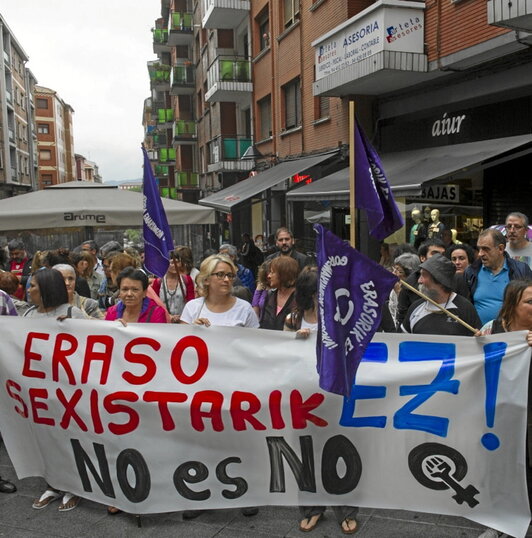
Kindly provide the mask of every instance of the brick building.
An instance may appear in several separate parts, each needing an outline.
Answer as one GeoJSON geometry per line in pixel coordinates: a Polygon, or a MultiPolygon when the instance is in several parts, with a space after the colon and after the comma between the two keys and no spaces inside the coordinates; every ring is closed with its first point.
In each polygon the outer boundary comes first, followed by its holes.
{"type": "Polygon", "coordinates": [[[36,142],[34,120],[34,89],[36,80],[29,69],[25,67],[28,57],[2,17],[0,15],[0,60],[2,64],[2,75],[0,81],[0,199],[18,194],[22,194],[35,188],[37,175],[36,142]]]}
{"type": "Polygon", "coordinates": [[[71,106],[64,102],[54,90],[40,86],[35,87],[35,116],[38,144],[39,179],[38,188],[44,188],[48,186],[76,180],[76,170],[75,155],[73,145],[73,131],[72,120],[74,111],[71,106]]]}

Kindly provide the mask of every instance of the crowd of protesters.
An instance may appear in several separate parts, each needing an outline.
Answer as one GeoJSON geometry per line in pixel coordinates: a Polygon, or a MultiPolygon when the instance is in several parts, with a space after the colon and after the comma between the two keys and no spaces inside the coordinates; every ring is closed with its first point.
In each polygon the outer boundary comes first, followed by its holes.
{"type": "MultiPolygon", "coordinates": [[[[266,243],[261,235],[254,239],[244,233],[240,247],[225,243],[195,264],[189,246],[178,246],[170,253],[168,271],[161,278],[150,275],[144,264],[142,249],[124,249],[118,242],[110,242],[99,248],[94,241],[87,241],[72,252],[64,249],[28,254],[22,241],[16,239],[8,242],[0,278],[0,314],[17,316],[117,320],[123,323],[178,323],[231,326],[293,331],[302,339],[317,329],[317,304],[318,274],[314,259],[296,250],[294,236],[287,228],[281,228],[266,243]]],[[[381,331],[423,334],[479,335],[518,330],[528,330],[527,340],[532,346],[532,246],[526,238],[528,218],[520,213],[511,213],[506,220],[506,235],[497,229],[489,228],[480,233],[476,247],[455,243],[448,245],[438,238],[427,239],[416,248],[409,244],[382,247],[380,263],[410,286],[398,282],[384,307],[381,326],[381,331]]],[[[76,508],[80,498],[47,485],[46,490],[32,505],[41,510],[57,499],[61,499],[60,512],[76,508]]],[[[356,507],[338,507],[335,511],[342,532],[349,535],[357,530],[356,507]]],[[[318,524],[325,507],[306,507],[302,510],[301,531],[308,532],[318,524]]],[[[10,482],[0,479],[0,492],[11,493],[17,489],[10,482]]],[[[194,518],[202,513],[197,511],[185,511],[184,518],[194,518]]],[[[250,507],[243,510],[244,515],[255,515],[259,509],[250,507]]],[[[482,534],[483,538],[497,536],[496,531],[489,529],[482,534]]],[[[119,513],[119,509],[108,507],[109,514],[119,513]]]]}

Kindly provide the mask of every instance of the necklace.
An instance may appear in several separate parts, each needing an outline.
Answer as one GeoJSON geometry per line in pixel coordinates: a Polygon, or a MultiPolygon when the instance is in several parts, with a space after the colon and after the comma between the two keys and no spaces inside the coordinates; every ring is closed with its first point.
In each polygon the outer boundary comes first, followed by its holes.
{"type": "Polygon", "coordinates": [[[176,287],[174,290],[170,290],[169,286],[168,288],[167,278],[166,275],[163,279],[163,283],[165,294],[167,293],[170,297],[172,297],[177,293],[178,287],[177,283],[176,282],[176,287]]]}

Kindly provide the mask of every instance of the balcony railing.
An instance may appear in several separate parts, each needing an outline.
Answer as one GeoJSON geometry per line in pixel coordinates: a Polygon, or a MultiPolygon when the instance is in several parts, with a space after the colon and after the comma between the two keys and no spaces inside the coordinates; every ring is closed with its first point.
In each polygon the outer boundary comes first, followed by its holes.
{"type": "Polygon", "coordinates": [[[210,148],[210,164],[215,164],[221,161],[231,161],[240,160],[246,151],[252,144],[252,139],[249,137],[239,135],[231,137],[221,136],[214,139],[211,143],[210,148]]]}
{"type": "Polygon", "coordinates": [[[159,151],[159,159],[158,157],[159,162],[164,163],[174,163],[176,158],[176,150],[173,148],[161,148],[157,151],[159,151]]]}
{"type": "Polygon", "coordinates": [[[166,45],[168,41],[168,29],[155,28],[153,29],[152,30],[153,36],[153,40],[154,44],[162,45],[166,45]]]}
{"type": "Polygon", "coordinates": [[[162,165],[156,165],[154,168],[155,176],[159,178],[167,178],[169,174],[169,170],[168,166],[162,165]]]}
{"type": "Polygon", "coordinates": [[[168,23],[168,44],[171,46],[182,45],[186,45],[192,42],[193,38],[193,14],[190,12],[171,12],[168,23]]]}
{"type": "Polygon", "coordinates": [[[150,79],[150,86],[152,89],[156,89],[160,91],[169,91],[169,85],[171,69],[171,66],[161,63],[157,61],[151,61],[147,63],[150,79]]]}
{"type": "Polygon", "coordinates": [[[157,121],[159,124],[170,123],[168,122],[173,122],[174,118],[174,113],[173,109],[167,109],[163,108],[161,109],[157,109],[157,121]]]}
{"type": "Polygon", "coordinates": [[[244,18],[249,15],[251,0],[204,0],[204,15],[202,23],[203,27],[208,28],[228,29],[237,28],[244,18]]]}
{"type": "Polygon", "coordinates": [[[175,171],[175,179],[176,185],[178,189],[195,189],[199,188],[199,174],[195,172],[185,171],[175,171]]]}
{"type": "Polygon", "coordinates": [[[189,95],[193,93],[195,88],[194,67],[184,63],[181,65],[177,65],[173,67],[170,78],[171,95],[189,95]]]}
{"type": "Polygon", "coordinates": [[[154,147],[167,147],[168,145],[168,138],[166,134],[157,134],[156,132],[152,134],[153,144],[154,147]]]}
{"type": "Polygon", "coordinates": [[[160,195],[163,198],[167,198],[174,199],[174,200],[178,199],[177,192],[176,188],[174,187],[159,187],[160,195]]]}
{"type": "Polygon", "coordinates": [[[243,102],[250,99],[252,90],[251,75],[251,61],[242,57],[232,56],[219,56],[214,61],[209,68],[207,74],[207,90],[205,98],[208,101],[218,101],[243,102]]]}
{"type": "Polygon", "coordinates": [[[174,141],[181,141],[185,140],[191,141],[195,141],[197,137],[197,125],[195,121],[189,120],[175,120],[173,127],[173,135],[174,141]]]}

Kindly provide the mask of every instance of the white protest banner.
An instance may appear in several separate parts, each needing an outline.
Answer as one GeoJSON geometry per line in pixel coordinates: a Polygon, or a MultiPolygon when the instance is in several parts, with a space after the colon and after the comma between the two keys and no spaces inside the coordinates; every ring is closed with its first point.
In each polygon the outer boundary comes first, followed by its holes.
{"type": "Polygon", "coordinates": [[[525,434],[529,350],[522,332],[479,338],[400,335],[377,335],[368,347],[349,400],[319,391],[315,369],[315,340],[296,340],[293,333],[236,328],[143,324],[121,326],[118,322],[37,320],[3,317],[0,353],[0,429],[19,478],[42,475],[52,486],[134,513],[162,512],[189,509],[271,505],[342,505],[395,508],[462,516],[518,537],[525,536],[530,518],[525,481],[525,434]]]}

